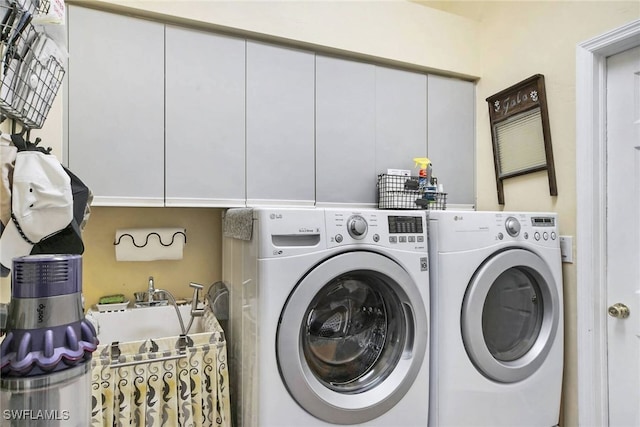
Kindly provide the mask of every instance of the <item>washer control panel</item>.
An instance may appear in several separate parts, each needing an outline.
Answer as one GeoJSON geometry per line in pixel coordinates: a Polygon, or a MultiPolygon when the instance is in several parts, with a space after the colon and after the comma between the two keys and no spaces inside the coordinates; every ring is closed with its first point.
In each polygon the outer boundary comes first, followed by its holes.
{"type": "Polygon", "coordinates": [[[409,250],[426,250],[427,240],[426,215],[422,212],[418,212],[370,210],[358,210],[326,209],[325,214],[327,237],[327,245],[336,246],[357,243],[366,243],[409,250]]]}

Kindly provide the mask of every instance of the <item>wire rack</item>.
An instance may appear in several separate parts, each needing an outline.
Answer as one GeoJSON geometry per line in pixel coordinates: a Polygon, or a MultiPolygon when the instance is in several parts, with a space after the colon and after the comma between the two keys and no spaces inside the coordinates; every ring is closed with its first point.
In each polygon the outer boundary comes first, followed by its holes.
{"type": "Polygon", "coordinates": [[[62,82],[65,72],[60,52],[55,42],[43,32],[37,30],[31,21],[35,15],[48,12],[49,1],[24,0],[17,2],[0,1],[0,111],[4,117],[22,122],[25,127],[31,129],[38,129],[42,127],[62,82]]]}
{"type": "Polygon", "coordinates": [[[420,184],[421,180],[416,176],[406,176],[382,174],[378,176],[378,209],[413,209],[446,210],[446,205],[447,193],[434,191],[429,191],[420,184]]]}

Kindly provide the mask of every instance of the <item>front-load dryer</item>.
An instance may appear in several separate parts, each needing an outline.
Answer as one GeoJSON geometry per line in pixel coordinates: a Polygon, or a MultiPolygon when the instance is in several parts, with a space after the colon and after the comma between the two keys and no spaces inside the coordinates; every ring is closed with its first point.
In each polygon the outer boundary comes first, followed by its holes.
{"type": "Polygon", "coordinates": [[[487,427],[508,426],[552,427],[559,423],[563,369],[563,317],[562,280],[557,215],[548,213],[530,213],[430,211],[429,216],[429,235],[432,318],[430,418],[430,426],[483,426],[487,427]]]}
{"type": "Polygon", "coordinates": [[[421,211],[386,211],[355,209],[284,208],[227,210],[223,222],[225,236],[223,246],[223,274],[230,291],[230,364],[233,406],[237,425],[257,427],[278,426],[304,427],[345,425],[399,427],[424,426],[428,418],[429,367],[429,301],[426,214],[421,211]],[[245,233],[250,223],[251,233],[245,233]]]}

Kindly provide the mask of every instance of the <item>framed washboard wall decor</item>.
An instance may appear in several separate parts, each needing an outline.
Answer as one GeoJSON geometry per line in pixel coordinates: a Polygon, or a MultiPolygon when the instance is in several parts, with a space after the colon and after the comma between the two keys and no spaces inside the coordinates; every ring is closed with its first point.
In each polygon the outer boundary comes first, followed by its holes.
{"type": "Polygon", "coordinates": [[[509,178],[543,170],[547,171],[551,196],[557,196],[557,189],[545,88],[544,75],[537,74],[485,99],[488,103],[494,158],[498,198],[499,204],[504,204],[503,180],[509,178]]]}

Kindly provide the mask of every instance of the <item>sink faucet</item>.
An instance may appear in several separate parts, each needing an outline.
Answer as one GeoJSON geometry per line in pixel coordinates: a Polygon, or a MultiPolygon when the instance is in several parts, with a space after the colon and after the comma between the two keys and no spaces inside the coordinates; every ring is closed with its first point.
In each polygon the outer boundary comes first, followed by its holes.
{"type": "Polygon", "coordinates": [[[192,282],[188,285],[194,289],[194,291],[192,300],[192,304],[190,312],[192,317],[199,317],[204,315],[204,309],[198,309],[199,295],[199,291],[205,287],[203,285],[192,282]]]}
{"type": "Polygon", "coordinates": [[[154,284],[154,280],[152,276],[149,276],[148,283],[148,301],[149,303],[153,302],[153,297],[156,291],[155,288],[154,284]]]}
{"type": "Polygon", "coordinates": [[[203,285],[192,282],[188,285],[194,289],[192,305],[190,312],[190,320],[188,325],[185,329],[181,313],[174,297],[169,291],[162,289],[156,289],[153,276],[149,276],[148,280],[147,303],[143,302],[144,296],[144,292],[135,292],[134,295],[136,298],[136,307],[151,307],[157,304],[159,305],[163,305],[165,294],[168,301],[173,305],[180,324],[182,335],[186,335],[189,331],[195,317],[199,317],[204,315],[204,308],[198,308],[199,295],[199,291],[203,289],[203,285]],[[160,300],[156,301],[155,296],[156,292],[160,296],[160,300]]]}

